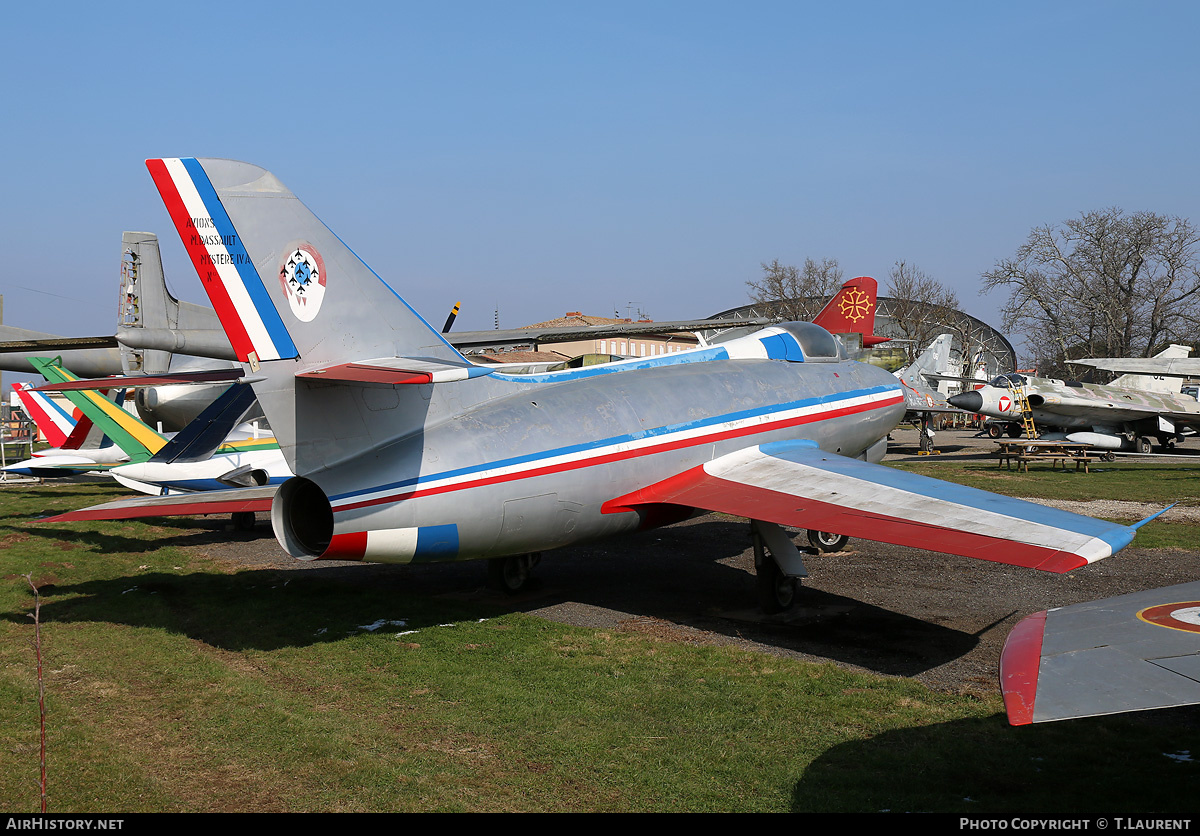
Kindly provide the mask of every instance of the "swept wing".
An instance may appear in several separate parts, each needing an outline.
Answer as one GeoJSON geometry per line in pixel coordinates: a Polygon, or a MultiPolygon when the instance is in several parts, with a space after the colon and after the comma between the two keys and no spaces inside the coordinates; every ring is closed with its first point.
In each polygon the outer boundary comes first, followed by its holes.
{"type": "Polygon", "coordinates": [[[722,512],[770,522],[1056,572],[1069,571],[1111,555],[1132,541],[1135,529],[826,452],[807,441],[765,443],[737,451],[607,503],[605,511],[638,510],[668,504],[722,512]]]}

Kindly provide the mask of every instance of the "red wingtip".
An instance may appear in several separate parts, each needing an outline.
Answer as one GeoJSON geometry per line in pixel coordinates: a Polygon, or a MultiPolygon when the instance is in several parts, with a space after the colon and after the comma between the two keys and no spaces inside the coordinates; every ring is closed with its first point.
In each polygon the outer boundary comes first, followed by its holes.
{"type": "Polygon", "coordinates": [[[1002,651],[1000,663],[1000,684],[1010,725],[1032,724],[1035,704],[1041,655],[1047,611],[1043,611],[1026,617],[1010,632],[1002,651]]]}

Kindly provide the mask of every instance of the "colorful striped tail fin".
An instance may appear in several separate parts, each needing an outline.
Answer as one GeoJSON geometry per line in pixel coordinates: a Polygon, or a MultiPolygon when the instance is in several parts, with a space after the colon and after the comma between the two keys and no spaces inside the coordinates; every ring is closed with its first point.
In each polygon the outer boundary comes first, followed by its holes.
{"type": "MultiPolygon", "coordinates": [[[[95,390],[68,390],[63,393],[74,405],[128,455],[133,463],[148,460],[168,442],[165,437],[95,390]]],[[[80,379],[61,367],[55,360],[44,358],[29,358],[30,363],[51,383],[73,382],[80,379]]]]}

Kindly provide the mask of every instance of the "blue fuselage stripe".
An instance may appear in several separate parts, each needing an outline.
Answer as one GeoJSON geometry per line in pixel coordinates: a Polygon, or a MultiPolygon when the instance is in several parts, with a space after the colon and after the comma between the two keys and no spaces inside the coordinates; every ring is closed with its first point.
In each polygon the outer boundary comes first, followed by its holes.
{"type": "Polygon", "coordinates": [[[679,423],[583,443],[437,473],[418,476],[370,488],[333,495],[330,500],[335,502],[379,492],[409,488],[427,482],[463,476],[493,469],[527,464],[547,459],[592,451],[627,442],[649,439],[790,410],[826,404],[898,390],[898,386],[880,386],[766,406],[723,414],[692,422],[679,423]]]}

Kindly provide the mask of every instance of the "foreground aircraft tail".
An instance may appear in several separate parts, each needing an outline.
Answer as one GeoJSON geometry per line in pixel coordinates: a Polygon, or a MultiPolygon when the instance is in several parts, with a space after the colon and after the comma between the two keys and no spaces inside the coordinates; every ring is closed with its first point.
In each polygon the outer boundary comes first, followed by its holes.
{"type": "Polygon", "coordinates": [[[318,365],[403,356],[462,362],[462,356],[413,310],[270,172],[244,162],[186,158],[147,160],[147,166],[238,357],[253,368],[267,361],[300,358],[299,371],[318,365]]]}
{"type": "Polygon", "coordinates": [[[250,164],[227,160],[183,158],[147,160],[148,168],[239,360],[250,367],[255,392],[293,471],[302,474],[366,452],[384,438],[410,432],[422,426],[431,407],[428,398],[383,396],[387,408],[361,387],[466,379],[488,372],[472,365],[332,232],[271,173],[250,164]]]}
{"type": "Polygon", "coordinates": [[[834,334],[849,333],[858,333],[862,335],[862,346],[867,348],[889,340],[891,338],[875,336],[873,332],[877,301],[877,283],[875,279],[864,276],[848,280],[812,321],[834,334]]]}

